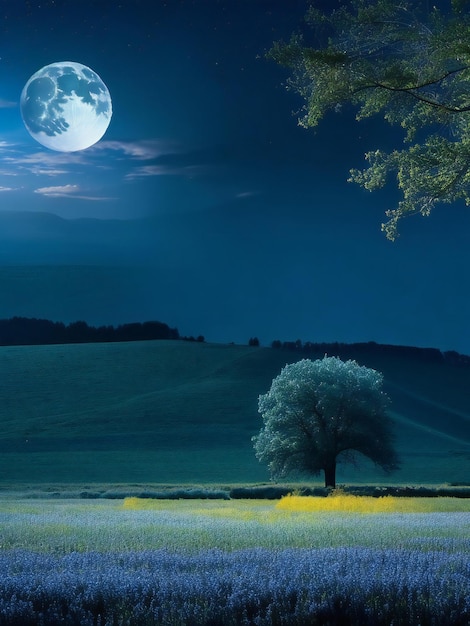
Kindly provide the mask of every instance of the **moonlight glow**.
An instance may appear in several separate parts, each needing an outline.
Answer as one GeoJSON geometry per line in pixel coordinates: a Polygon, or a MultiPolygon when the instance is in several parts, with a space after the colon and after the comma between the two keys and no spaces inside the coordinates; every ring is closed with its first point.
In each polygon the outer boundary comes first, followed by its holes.
{"type": "Polygon", "coordinates": [[[33,138],[44,146],[53,150],[68,152],[86,149],[100,140],[108,128],[112,114],[112,104],[110,94],[106,86],[98,75],[88,67],[79,63],[66,61],[47,65],[30,77],[22,91],[20,103],[22,118],[27,129],[33,138]]]}

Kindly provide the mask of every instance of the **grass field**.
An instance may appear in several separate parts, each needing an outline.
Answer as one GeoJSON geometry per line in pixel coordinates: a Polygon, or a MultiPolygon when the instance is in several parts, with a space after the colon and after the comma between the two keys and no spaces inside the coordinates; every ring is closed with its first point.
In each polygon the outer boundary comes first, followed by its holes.
{"type": "Polygon", "coordinates": [[[417,624],[464,625],[470,620],[470,572],[467,565],[470,546],[470,500],[450,498],[407,498],[408,513],[403,511],[403,499],[388,499],[385,513],[368,509],[368,499],[338,495],[335,500],[343,502],[343,511],[326,510],[325,503],[336,498],[307,498],[309,512],[285,498],[279,502],[255,501],[155,501],[132,498],[122,501],[0,500],[0,624],[89,626],[205,625],[214,624],[267,626],[274,624],[294,625],[335,624],[363,625],[417,624]]]}
{"type": "MultiPolygon", "coordinates": [[[[269,478],[266,470],[255,458],[250,438],[262,427],[257,408],[258,395],[267,391],[272,380],[286,363],[298,360],[302,355],[267,348],[165,341],[22,347],[0,347],[0,487],[81,484],[224,484],[265,482],[269,478]]],[[[357,361],[383,372],[387,391],[392,399],[391,414],[396,424],[397,448],[402,458],[402,470],[387,477],[365,460],[357,467],[339,466],[338,483],[370,483],[425,484],[469,483],[470,462],[470,373],[468,369],[396,356],[378,355],[357,361]]]]}

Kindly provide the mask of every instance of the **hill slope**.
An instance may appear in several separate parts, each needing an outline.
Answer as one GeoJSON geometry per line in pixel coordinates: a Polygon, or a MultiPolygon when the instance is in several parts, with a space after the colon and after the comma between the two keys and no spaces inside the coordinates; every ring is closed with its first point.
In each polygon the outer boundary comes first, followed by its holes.
{"type": "MultiPolygon", "coordinates": [[[[0,482],[4,484],[47,482],[52,483],[117,482],[176,483],[231,483],[264,481],[269,478],[266,470],[254,456],[250,437],[261,428],[261,419],[257,412],[257,396],[267,391],[273,378],[285,364],[302,358],[300,354],[265,348],[169,341],[141,342],[0,348],[0,392],[2,412],[0,427],[0,482]]],[[[357,469],[345,466],[338,471],[338,482],[373,482],[421,484],[469,481],[470,462],[470,370],[396,355],[377,355],[357,358],[359,363],[378,369],[385,375],[385,388],[392,400],[391,414],[396,423],[397,445],[404,466],[399,472],[387,476],[365,461],[357,469]]],[[[322,353],[309,358],[322,358],[322,353]]]]}

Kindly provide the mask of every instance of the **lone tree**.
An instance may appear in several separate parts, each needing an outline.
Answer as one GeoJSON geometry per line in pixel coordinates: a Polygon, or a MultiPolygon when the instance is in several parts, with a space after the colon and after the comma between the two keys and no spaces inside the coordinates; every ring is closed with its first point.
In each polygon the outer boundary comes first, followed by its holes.
{"type": "Polygon", "coordinates": [[[452,0],[446,11],[441,11],[426,0],[351,0],[337,9],[326,13],[311,7],[305,18],[308,28],[305,35],[293,35],[289,43],[276,42],[267,56],[292,70],[287,85],[306,99],[299,125],[314,128],[329,111],[340,112],[344,105],[354,105],[357,121],[380,114],[389,124],[403,127],[405,148],[389,152],[374,150],[364,155],[369,165],[364,171],[352,170],[350,180],[371,191],[383,187],[390,175],[394,175],[403,196],[397,207],[386,211],[388,219],[381,227],[388,239],[393,240],[398,236],[397,224],[402,217],[418,213],[427,217],[437,203],[450,203],[462,198],[470,206],[470,29],[469,0],[452,0]]]}
{"type": "Polygon", "coordinates": [[[338,357],[326,357],[315,361],[307,359],[285,366],[274,380],[268,393],[259,397],[259,411],[263,416],[264,425],[259,434],[253,438],[256,455],[259,460],[266,463],[273,477],[283,477],[292,472],[299,471],[315,475],[324,470],[326,487],[336,487],[336,462],[354,461],[357,452],[369,458],[386,471],[398,469],[398,460],[392,444],[390,421],[385,412],[389,399],[382,389],[383,375],[375,370],[362,366],[351,360],[344,362],[338,357]]]}

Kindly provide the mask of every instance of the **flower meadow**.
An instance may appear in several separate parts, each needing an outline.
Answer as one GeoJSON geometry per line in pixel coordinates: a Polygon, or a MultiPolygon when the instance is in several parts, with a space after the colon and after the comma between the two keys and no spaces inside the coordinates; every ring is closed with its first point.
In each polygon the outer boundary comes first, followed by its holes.
{"type": "Polygon", "coordinates": [[[5,500],[0,503],[0,625],[151,625],[306,625],[331,624],[392,625],[470,624],[470,501],[451,498],[426,498],[414,504],[410,497],[407,512],[393,510],[392,501],[386,501],[386,511],[357,510],[365,503],[350,501],[346,510],[316,510],[312,503],[288,501],[171,501],[130,498],[122,501],[5,500]]]}
{"type": "Polygon", "coordinates": [[[277,509],[288,511],[300,511],[313,513],[326,512],[359,513],[367,514],[384,513],[398,513],[455,512],[465,510],[470,511],[470,501],[462,501],[456,498],[448,497],[432,498],[384,496],[380,497],[364,496],[356,496],[337,489],[327,497],[321,497],[303,496],[292,493],[282,498],[276,505],[277,509]]]}

